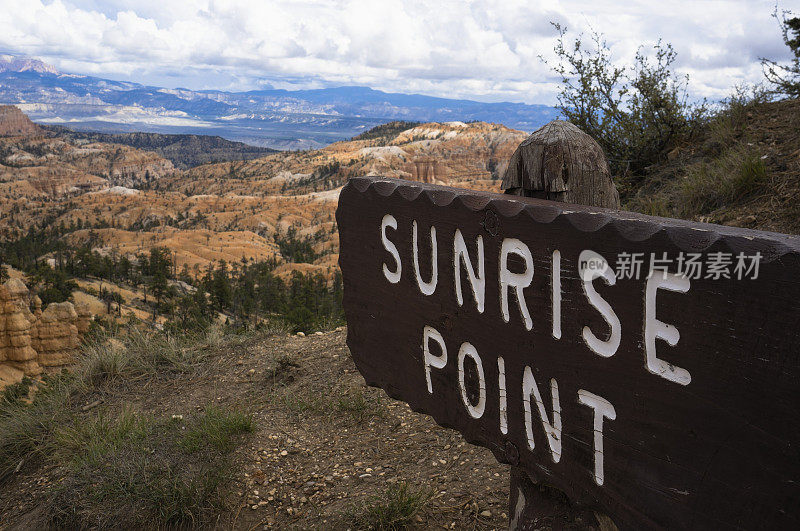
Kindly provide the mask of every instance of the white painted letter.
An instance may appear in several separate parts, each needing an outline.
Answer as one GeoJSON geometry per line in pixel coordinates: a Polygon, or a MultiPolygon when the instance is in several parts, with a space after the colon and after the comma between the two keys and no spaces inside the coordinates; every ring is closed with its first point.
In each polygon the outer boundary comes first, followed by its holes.
{"type": "Polygon", "coordinates": [[[482,236],[478,234],[477,241],[478,274],[476,275],[469,256],[464,238],[460,230],[456,228],[454,239],[454,268],[455,288],[458,305],[463,306],[463,298],[461,284],[461,269],[460,265],[462,260],[466,268],[472,291],[479,313],[483,313],[485,305],[485,278],[484,249],[482,236]]]}
{"type": "Polygon", "coordinates": [[[381,238],[385,249],[392,254],[396,263],[396,269],[394,272],[390,271],[385,263],[383,265],[383,271],[384,275],[390,283],[396,283],[400,281],[401,275],[401,262],[398,250],[394,243],[388,240],[386,233],[386,228],[391,227],[396,230],[397,228],[397,221],[392,215],[386,214],[383,218],[381,224],[381,238]]]}
{"type": "Polygon", "coordinates": [[[433,294],[436,288],[438,277],[438,261],[437,248],[436,231],[435,226],[431,225],[430,233],[431,235],[431,268],[432,270],[430,282],[424,282],[421,277],[419,265],[418,236],[417,223],[414,219],[412,226],[413,248],[413,256],[417,283],[421,292],[425,295],[429,295],[433,294]]]}
{"type": "Polygon", "coordinates": [[[459,349],[458,362],[458,370],[459,384],[462,400],[469,413],[473,418],[477,419],[481,418],[485,410],[486,394],[486,389],[484,373],[480,356],[474,346],[468,342],[464,342],[459,349]],[[479,396],[478,403],[473,406],[470,402],[466,391],[465,380],[464,361],[466,356],[472,358],[476,365],[479,379],[479,396]]]}
{"type": "Polygon", "coordinates": [[[621,326],[620,321],[608,302],[600,296],[594,288],[592,282],[596,278],[603,278],[606,284],[613,286],[616,282],[616,276],[613,270],[602,256],[590,250],[583,250],[579,257],[579,270],[583,283],[584,291],[589,301],[602,315],[611,328],[608,340],[602,341],[595,336],[588,326],[583,327],[582,335],[584,340],[591,350],[603,357],[609,357],[615,354],[620,344],[621,338],[621,326]]]}
{"type": "Polygon", "coordinates": [[[594,474],[595,482],[599,485],[603,485],[604,481],[604,464],[603,441],[603,419],[606,418],[613,421],[616,417],[616,413],[612,404],[605,399],[588,391],[580,389],[578,392],[578,402],[592,408],[594,412],[593,430],[594,434],[594,474]]]}
{"type": "Polygon", "coordinates": [[[505,373],[504,357],[498,357],[498,377],[499,399],[499,410],[500,430],[502,434],[508,434],[507,411],[507,399],[505,373]]]}
{"type": "Polygon", "coordinates": [[[526,431],[529,449],[533,450],[535,446],[533,436],[530,397],[532,392],[537,405],[540,418],[549,443],[552,458],[554,463],[559,463],[561,455],[561,433],[562,429],[560,404],[557,381],[551,378],[551,394],[553,409],[553,423],[549,422],[547,413],[539,390],[530,367],[526,366],[523,375],[523,401],[526,431]]]}
{"type": "Polygon", "coordinates": [[[552,257],[551,283],[552,293],[552,334],[555,339],[561,339],[561,274],[561,255],[559,250],[554,250],[552,257]]]}
{"type": "Polygon", "coordinates": [[[657,357],[656,344],[656,338],[663,339],[671,346],[675,346],[680,338],[680,333],[674,326],[660,321],[656,318],[656,298],[657,290],[661,288],[671,291],[686,293],[690,288],[690,280],[682,275],[677,275],[670,273],[662,272],[658,274],[651,274],[646,285],[645,308],[645,337],[646,367],[648,371],[678,384],[687,385],[691,382],[691,375],[686,369],[673,365],[657,357]]]}
{"type": "Polygon", "coordinates": [[[505,322],[509,322],[510,318],[508,304],[508,286],[514,286],[519,307],[527,330],[532,330],[532,321],[524,297],[523,289],[531,284],[534,272],[533,260],[529,247],[517,239],[507,238],[503,240],[501,250],[499,272],[502,317],[505,322]],[[525,271],[521,273],[513,273],[508,270],[508,254],[516,254],[525,260],[525,271]]]}
{"type": "Polygon", "coordinates": [[[423,345],[424,363],[427,386],[429,393],[433,393],[431,377],[431,367],[439,369],[444,368],[447,363],[447,349],[442,335],[434,328],[426,325],[423,332],[423,345]],[[436,356],[431,354],[429,346],[430,338],[439,344],[441,351],[441,356],[436,356]]]}

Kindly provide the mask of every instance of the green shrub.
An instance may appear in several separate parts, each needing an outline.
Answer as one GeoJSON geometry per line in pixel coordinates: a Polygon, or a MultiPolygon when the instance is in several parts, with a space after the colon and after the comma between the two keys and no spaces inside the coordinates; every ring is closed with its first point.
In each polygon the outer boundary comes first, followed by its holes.
{"type": "Polygon", "coordinates": [[[72,421],[74,415],[73,410],[80,386],[76,378],[68,374],[48,378],[38,386],[37,392],[31,404],[26,404],[18,400],[0,401],[0,485],[12,473],[26,463],[32,462],[49,455],[54,448],[53,439],[55,432],[62,426],[72,421]]]}
{"type": "Polygon", "coordinates": [[[203,415],[197,417],[179,441],[179,446],[189,453],[193,453],[205,447],[210,447],[222,453],[229,453],[235,446],[234,437],[239,434],[252,432],[254,427],[252,415],[239,411],[225,411],[214,406],[209,406],[203,415]]]}
{"type": "Polygon", "coordinates": [[[767,80],[774,85],[774,93],[791,97],[800,97],[800,17],[793,15],[790,11],[786,10],[779,12],[776,4],[773,16],[779,24],[782,38],[791,53],[791,60],[786,64],[781,64],[767,58],[761,58],[762,69],[767,80]]]}
{"type": "Polygon", "coordinates": [[[689,102],[687,93],[688,77],[680,78],[672,70],[677,55],[672,46],[658,42],[649,55],[642,46],[637,51],[630,66],[619,66],[612,60],[610,47],[602,34],[593,33],[588,44],[581,34],[572,43],[566,40],[566,29],[558,24],[553,24],[559,34],[555,49],[559,61],[551,67],[562,80],[561,90],[558,96],[559,108],[565,118],[591,136],[600,144],[609,160],[612,172],[617,175],[630,174],[640,176],[645,169],[662,160],[671,149],[688,141],[705,123],[707,112],[705,103],[696,105],[689,102]]]}
{"type": "Polygon", "coordinates": [[[730,95],[721,101],[719,106],[709,120],[708,127],[708,139],[705,145],[714,144],[720,146],[719,152],[708,153],[713,156],[718,156],[725,147],[734,144],[743,134],[746,128],[748,114],[752,113],[758,106],[770,101],[770,93],[761,85],[755,85],[739,84],[734,87],[730,95]]]}
{"type": "Polygon", "coordinates": [[[25,376],[20,382],[6,386],[0,394],[0,402],[5,402],[11,404],[15,404],[28,396],[33,381],[29,377],[25,376]]]}
{"type": "Polygon", "coordinates": [[[341,412],[348,413],[357,421],[360,422],[371,417],[383,417],[385,413],[380,397],[374,399],[367,396],[361,388],[343,389],[335,401],[336,409],[341,412]]]}

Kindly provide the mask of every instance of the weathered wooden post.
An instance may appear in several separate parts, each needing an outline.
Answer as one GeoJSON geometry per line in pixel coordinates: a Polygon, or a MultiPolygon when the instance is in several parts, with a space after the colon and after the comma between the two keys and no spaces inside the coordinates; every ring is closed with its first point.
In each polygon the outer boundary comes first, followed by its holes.
{"type": "MultiPolygon", "coordinates": [[[[508,194],[577,204],[615,209],[620,208],[619,194],[615,186],[603,151],[597,142],[570,122],[555,119],[536,131],[520,144],[511,157],[501,188],[508,194]]],[[[566,506],[564,494],[545,485],[540,485],[523,470],[512,463],[509,498],[510,530],[522,530],[558,526],[559,515],[567,511],[584,520],[586,525],[596,520],[599,528],[605,531],[612,531],[616,529],[610,518],[600,512],[580,511],[566,506]]]]}
{"type": "MultiPolygon", "coordinates": [[[[800,528],[800,345],[800,237],[676,220],[534,198],[486,193],[379,177],[353,177],[341,192],[337,214],[349,349],[365,381],[461,433],[468,442],[489,448],[499,461],[513,465],[513,471],[558,489],[578,506],[607,514],[620,529],[665,528],[800,528]]],[[[568,194],[576,173],[566,173],[566,191],[543,187],[543,192],[568,194]]]]}
{"type": "Polygon", "coordinates": [[[520,144],[510,159],[501,188],[508,194],[592,206],[616,209],[620,207],[619,195],[613,182],[604,153],[597,142],[570,122],[555,119],[532,134],[520,144]]]}

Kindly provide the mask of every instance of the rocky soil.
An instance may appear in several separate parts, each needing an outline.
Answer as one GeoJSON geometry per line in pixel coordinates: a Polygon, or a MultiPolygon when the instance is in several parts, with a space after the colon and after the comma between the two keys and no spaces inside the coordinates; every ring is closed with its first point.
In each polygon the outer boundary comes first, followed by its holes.
{"type": "MultiPolygon", "coordinates": [[[[93,395],[91,399],[112,411],[125,407],[157,416],[188,415],[211,404],[246,407],[255,417],[255,428],[235,454],[235,482],[231,494],[234,502],[219,520],[217,527],[241,529],[281,528],[348,529],[362,504],[399,481],[430,493],[430,501],[414,520],[414,527],[425,529],[503,529],[507,527],[508,467],[497,463],[488,450],[466,444],[456,432],[437,426],[429,417],[412,412],[405,404],[392,400],[383,391],[366,387],[351,359],[345,343],[345,329],[303,337],[282,335],[249,339],[234,351],[219,352],[206,362],[200,374],[166,375],[146,383],[131,381],[109,394],[93,395]]],[[[65,472],[45,461],[36,466],[24,465],[0,490],[0,528],[15,529],[41,526],[44,508],[65,472]]]]}

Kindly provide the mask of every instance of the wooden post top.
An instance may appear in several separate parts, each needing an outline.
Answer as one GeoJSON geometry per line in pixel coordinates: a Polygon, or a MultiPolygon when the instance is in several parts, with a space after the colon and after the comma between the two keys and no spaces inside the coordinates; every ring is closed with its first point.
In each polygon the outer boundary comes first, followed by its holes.
{"type": "Polygon", "coordinates": [[[510,159],[501,187],[506,193],[570,203],[599,206],[616,209],[620,208],[619,195],[613,182],[603,150],[593,138],[568,121],[556,120],[547,124],[532,134],[520,144],[510,159]]]}

